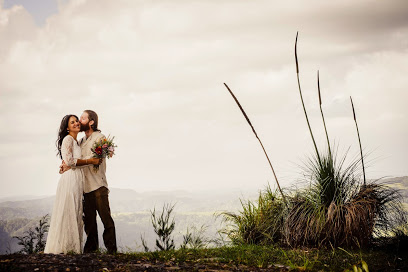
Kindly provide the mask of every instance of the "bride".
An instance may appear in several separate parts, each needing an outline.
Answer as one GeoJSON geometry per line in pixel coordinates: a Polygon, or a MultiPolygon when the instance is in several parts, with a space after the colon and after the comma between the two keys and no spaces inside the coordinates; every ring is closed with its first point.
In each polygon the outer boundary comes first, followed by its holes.
{"type": "Polygon", "coordinates": [[[58,155],[72,168],[62,174],[58,184],[53,210],[51,217],[51,221],[44,253],[54,253],[54,254],[71,252],[80,253],[82,252],[83,221],[82,217],[83,213],[82,201],[83,193],[83,186],[84,178],[82,170],[79,166],[89,165],[90,164],[97,165],[101,163],[101,159],[95,158],[84,160],[79,159],[81,156],[81,149],[77,141],[77,135],[80,130],[80,125],[78,117],[74,115],[66,115],[62,120],[59,130],[58,137],[56,144],[58,149],[58,155]]]}

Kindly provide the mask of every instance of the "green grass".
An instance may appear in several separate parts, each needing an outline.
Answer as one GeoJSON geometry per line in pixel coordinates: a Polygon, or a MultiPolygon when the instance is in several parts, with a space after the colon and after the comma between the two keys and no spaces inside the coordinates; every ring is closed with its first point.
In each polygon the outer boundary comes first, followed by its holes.
{"type": "Polygon", "coordinates": [[[227,236],[235,245],[246,244],[259,244],[264,245],[271,244],[275,244],[282,239],[282,232],[284,219],[285,203],[278,193],[273,191],[269,185],[268,185],[265,190],[259,192],[259,196],[257,201],[249,201],[241,200],[242,211],[238,212],[238,213],[226,212],[220,214],[227,225],[227,227],[220,231],[227,236]]]}
{"type": "Polygon", "coordinates": [[[351,269],[353,265],[360,265],[362,260],[367,263],[371,271],[375,271],[383,269],[390,271],[399,268],[404,268],[408,267],[408,260],[405,253],[400,253],[390,250],[373,249],[364,251],[360,250],[346,250],[339,248],[330,250],[328,249],[293,249],[283,248],[276,246],[243,245],[239,246],[227,246],[194,250],[192,249],[183,249],[168,251],[160,251],[144,253],[129,253],[125,254],[124,258],[137,259],[153,262],[157,261],[162,262],[166,262],[170,261],[176,264],[181,264],[187,262],[198,263],[212,265],[216,264],[221,265],[226,264],[230,266],[243,266],[263,268],[267,268],[283,266],[290,270],[305,271],[342,271],[346,269],[351,269]]]}

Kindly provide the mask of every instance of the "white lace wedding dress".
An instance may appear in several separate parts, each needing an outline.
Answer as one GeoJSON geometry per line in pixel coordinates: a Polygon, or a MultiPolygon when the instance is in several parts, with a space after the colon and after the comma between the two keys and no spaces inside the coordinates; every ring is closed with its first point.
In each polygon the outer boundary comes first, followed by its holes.
{"type": "Polygon", "coordinates": [[[72,167],[74,167],[62,174],[58,184],[55,200],[51,217],[51,221],[44,253],[54,253],[54,254],[71,252],[82,253],[83,235],[83,205],[82,203],[84,178],[82,169],[75,167],[77,159],[81,157],[81,149],[76,140],[72,136],[68,135],[63,139],[61,150],[62,157],[66,164],[72,167]]]}

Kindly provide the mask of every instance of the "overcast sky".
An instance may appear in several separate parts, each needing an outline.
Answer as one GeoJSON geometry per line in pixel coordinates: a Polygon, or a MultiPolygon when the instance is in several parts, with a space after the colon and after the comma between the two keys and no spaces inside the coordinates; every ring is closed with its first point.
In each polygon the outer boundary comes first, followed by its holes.
{"type": "Polygon", "coordinates": [[[324,149],[326,142],[318,104],[316,74],[319,69],[324,112],[330,137],[342,156],[350,147],[349,158],[359,155],[358,142],[349,97],[353,96],[362,141],[368,164],[366,171],[369,178],[408,175],[408,105],[408,5],[406,0],[396,1],[347,0],[343,1],[257,1],[237,0],[197,1],[71,0],[57,1],[0,0],[0,197],[25,194],[50,195],[55,193],[59,177],[55,143],[58,128],[63,116],[70,113],[80,115],[85,108],[95,110],[99,115],[101,132],[116,136],[117,156],[108,161],[107,177],[110,187],[131,188],[138,191],[155,190],[223,190],[231,187],[243,190],[261,189],[269,182],[274,186],[274,178],[257,140],[223,84],[227,83],[241,102],[263,142],[282,186],[298,185],[303,176],[299,166],[313,151],[313,146],[304,116],[297,85],[294,52],[295,35],[299,31],[298,51],[302,89],[311,124],[319,146],[324,149]]]}

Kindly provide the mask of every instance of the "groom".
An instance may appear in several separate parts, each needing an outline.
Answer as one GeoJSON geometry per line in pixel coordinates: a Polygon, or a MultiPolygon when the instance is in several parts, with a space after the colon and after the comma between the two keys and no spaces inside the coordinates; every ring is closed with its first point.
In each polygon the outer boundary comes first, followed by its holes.
{"type": "MultiPolygon", "coordinates": [[[[107,249],[110,254],[118,252],[117,251],[115,228],[114,222],[111,216],[108,197],[109,192],[106,177],[106,159],[99,165],[99,170],[95,173],[92,165],[83,168],[84,178],[84,206],[83,204],[85,230],[87,238],[84,248],[84,253],[88,253],[96,251],[99,247],[96,214],[97,211],[104,225],[103,241],[107,249]]],[[[88,159],[93,157],[91,149],[95,141],[105,137],[98,128],[98,116],[93,110],[85,110],[80,117],[81,131],[85,131],[85,135],[79,142],[81,149],[81,159],[88,159]]],[[[64,172],[69,168],[63,164],[62,168],[64,172]]]]}

